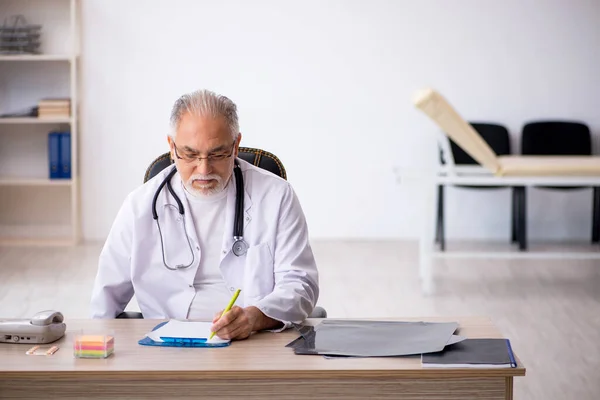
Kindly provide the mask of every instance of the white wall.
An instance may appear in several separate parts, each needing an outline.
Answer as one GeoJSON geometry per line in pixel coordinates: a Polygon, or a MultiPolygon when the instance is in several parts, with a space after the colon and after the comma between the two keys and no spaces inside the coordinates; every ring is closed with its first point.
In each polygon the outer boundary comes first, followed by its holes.
{"type": "MultiPolygon", "coordinates": [[[[435,126],[410,104],[412,92],[428,85],[440,90],[467,119],[496,121],[505,124],[515,136],[525,121],[537,118],[572,118],[586,121],[597,136],[600,126],[600,2],[592,0],[482,1],[307,0],[301,1],[84,0],[83,22],[81,158],[84,236],[103,240],[125,195],[141,183],[146,166],[157,155],[167,150],[166,136],[170,106],[181,93],[205,87],[230,96],[238,104],[244,145],[260,147],[280,155],[306,212],[313,238],[381,238],[416,237],[418,221],[413,210],[420,197],[410,185],[397,185],[393,168],[400,166],[427,166],[436,161],[435,126]]],[[[509,238],[509,192],[482,193],[449,192],[447,230],[449,237],[509,238]]],[[[530,238],[589,238],[591,214],[591,191],[576,194],[530,193],[530,238]]]]}

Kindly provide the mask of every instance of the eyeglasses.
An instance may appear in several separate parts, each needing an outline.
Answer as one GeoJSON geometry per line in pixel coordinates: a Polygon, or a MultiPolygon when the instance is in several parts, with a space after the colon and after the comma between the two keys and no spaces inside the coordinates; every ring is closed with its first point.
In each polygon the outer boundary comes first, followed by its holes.
{"type": "Polygon", "coordinates": [[[175,142],[173,141],[175,155],[179,159],[186,163],[192,163],[196,161],[201,161],[205,159],[210,163],[214,163],[222,161],[232,156],[235,146],[235,140],[229,153],[220,153],[210,154],[206,157],[199,157],[195,155],[185,154],[179,155],[177,146],[175,142]]]}

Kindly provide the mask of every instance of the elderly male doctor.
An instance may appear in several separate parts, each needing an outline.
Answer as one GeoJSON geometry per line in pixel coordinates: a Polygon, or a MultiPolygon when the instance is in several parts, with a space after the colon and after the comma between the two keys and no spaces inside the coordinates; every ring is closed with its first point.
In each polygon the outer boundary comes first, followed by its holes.
{"type": "Polygon", "coordinates": [[[183,96],[176,101],[171,114],[172,133],[168,138],[171,156],[177,170],[169,182],[184,207],[184,214],[180,215],[177,202],[165,185],[159,193],[156,202],[157,220],[153,219],[152,205],[155,194],[173,167],[169,166],[127,196],[115,220],[101,254],[91,301],[92,318],[114,318],[121,313],[135,294],[144,318],[212,320],[212,331],[224,339],[246,339],[253,331],[286,329],[293,323],[301,323],[314,309],[319,295],[318,274],[310,244],[307,226],[300,204],[290,184],[276,175],[238,159],[244,182],[243,237],[248,247],[246,253],[238,256],[232,252],[236,195],[234,167],[241,137],[239,130],[236,105],[227,98],[208,91],[197,91],[183,96]],[[242,291],[234,307],[221,318],[221,314],[238,288],[242,291]]]}

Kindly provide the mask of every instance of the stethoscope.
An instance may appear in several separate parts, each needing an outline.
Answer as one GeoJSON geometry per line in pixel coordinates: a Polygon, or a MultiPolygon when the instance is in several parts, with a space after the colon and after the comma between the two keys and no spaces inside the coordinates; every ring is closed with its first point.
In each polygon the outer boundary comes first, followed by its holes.
{"type": "MultiPolygon", "coordinates": [[[[172,170],[160,184],[154,196],[152,204],[152,215],[157,224],[161,241],[161,248],[164,266],[168,269],[173,270],[184,269],[190,267],[195,262],[195,255],[185,226],[184,209],[182,202],[174,191],[170,182],[177,170],[174,166],[172,170]],[[192,255],[192,260],[188,265],[178,264],[175,268],[168,266],[165,255],[164,241],[156,209],[156,205],[159,194],[165,185],[177,204],[179,213],[181,217],[184,234],[187,239],[189,249],[192,255]]],[[[247,243],[243,240],[243,219],[241,218],[244,207],[244,186],[242,173],[237,158],[234,163],[234,172],[236,184],[236,198],[234,223],[232,252],[238,257],[246,254],[248,247],[247,243]]]]}

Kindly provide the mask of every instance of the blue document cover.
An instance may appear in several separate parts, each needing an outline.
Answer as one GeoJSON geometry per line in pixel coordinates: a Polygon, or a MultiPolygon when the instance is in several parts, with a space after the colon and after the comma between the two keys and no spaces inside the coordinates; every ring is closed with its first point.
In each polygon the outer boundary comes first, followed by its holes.
{"type": "MultiPolygon", "coordinates": [[[[200,347],[204,348],[215,347],[224,347],[229,346],[231,342],[222,340],[214,341],[208,341],[208,337],[169,337],[161,336],[159,341],[154,340],[146,335],[145,337],[139,340],[137,344],[151,346],[176,347],[200,347]]],[[[153,333],[172,321],[166,321],[159,324],[152,329],[153,333]]]]}

